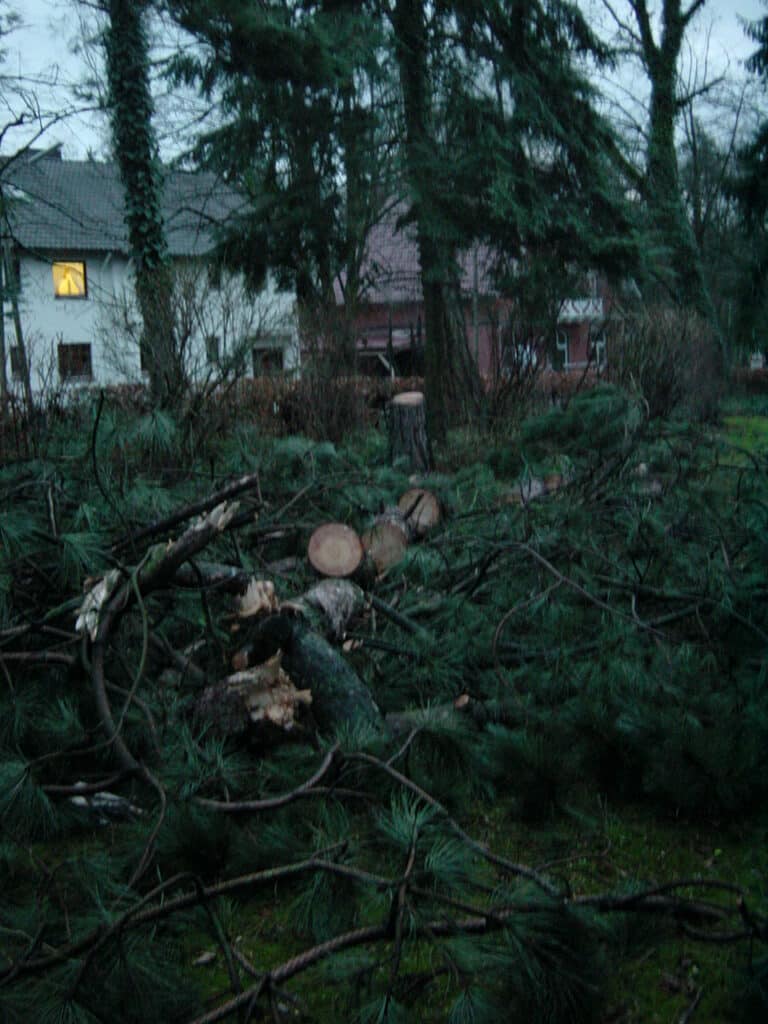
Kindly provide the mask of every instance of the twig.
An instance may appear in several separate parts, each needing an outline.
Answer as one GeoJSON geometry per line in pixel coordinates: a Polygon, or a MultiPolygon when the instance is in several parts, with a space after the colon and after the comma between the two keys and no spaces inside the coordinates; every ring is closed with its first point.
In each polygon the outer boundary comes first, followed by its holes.
{"type": "Polygon", "coordinates": [[[683,1014],[679,1018],[679,1024],[687,1024],[692,1018],[701,1001],[703,994],[703,988],[698,988],[692,1001],[683,1014]]]}
{"type": "Polygon", "coordinates": [[[532,882],[549,896],[558,899],[562,897],[560,891],[530,867],[510,861],[492,852],[488,847],[471,837],[449,814],[443,805],[423,789],[392,766],[371,755],[363,753],[348,755],[347,761],[361,761],[385,772],[406,788],[413,792],[441,815],[452,830],[471,848],[480,853],[483,858],[514,875],[525,878],[532,882]]]}
{"type": "Polygon", "coordinates": [[[423,640],[432,642],[433,638],[431,634],[417,623],[388,604],[375,595],[369,593],[367,597],[371,606],[391,621],[409,633],[418,637],[423,640]]]}
{"type": "Polygon", "coordinates": [[[196,803],[208,809],[229,813],[243,813],[270,810],[286,806],[303,796],[307,795],[312,789],[328,772],[340,748],[339,743],[335,743],[331,748],[315,773],[303,783],[292,791],[275,797],[252,801],[220,801],[200,797],[196,797],[196,803]]]}
{"type": "Polygon", "coordinates": [[[194,516],[203,514],[220,504],[233,498],[252,488],[260,489],[258,472],[240,478],[201,500],[188,505],[162,519],[149,524],[113,545],[113,550],[118,551],[150,537],[165,533],[194,516]]]}

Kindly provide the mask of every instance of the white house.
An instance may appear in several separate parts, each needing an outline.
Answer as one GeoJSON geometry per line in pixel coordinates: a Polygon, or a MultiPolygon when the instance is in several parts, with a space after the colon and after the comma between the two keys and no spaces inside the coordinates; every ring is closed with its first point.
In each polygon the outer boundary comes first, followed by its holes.
{"type": "MultiPolygon", "coordinates": [[[[3,203],[3,320],[9,386],[21,387],[22,365],[16,332],[18,319],[30,365],[32,388],[36,392],[85,384],[106,385],[141,381],[140,322],[133,292],[127,228],[124,219],[124,196],[116,164],[62,160],[60,146],[44,151],[31,151],[0,164],[0,187],[3,203]]],[[[241,199],[211,174],[165,170],[163,209],[169,250],[175,267],[177,328],[191,379],[212,380],[225,368],[244,376],[298,368],[299,349],[295,296],[268,283],[257,296],[250,295],[239,278],[224,274],[215,284],[210,271],[216,228],[235,212],[241,199]]]]}

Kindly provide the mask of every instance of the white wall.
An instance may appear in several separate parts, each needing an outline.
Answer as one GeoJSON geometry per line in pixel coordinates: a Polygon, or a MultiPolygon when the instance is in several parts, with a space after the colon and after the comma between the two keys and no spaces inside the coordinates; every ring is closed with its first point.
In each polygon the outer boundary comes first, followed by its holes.
{"type": "MultiPolygon", "coordinates": [[[[47,259],[21,256],[20,315],[29,357],[33,390],[38,394],[88,384],[97,386],[142,381],[139,351],[140,321],[133,293],[130,262],[122,255],[79,253],[72,251],[47,259]],[[54,258],[86,262],[87,298],[55,298],[51,264],[54,258]],[[63,382],[59,378],[57,349],[60,343],[91,344],[92,379],[63,382]]],[[[273,345],[278,338],[284,346],[284,369],[298,370],[300,349],[294,295],[278,291],[270,281],[256,298],[248,295],[239,279],[226,277],[218,289],[208,283],[199,263],[178,261],[179,311],[191,327],[186,363],[192,377],[201,381],[220,371],[207,360],[205,335],[218,336],[223,358],[239,347],[245,351],[241,372],[249,376],[254,371],[249,348],[273,345]]],[[[5,303],[5,329],[9,384],[18,391],[21,383],[12,379],[9,350],[16,344],[10,301],[5,303]]]]}

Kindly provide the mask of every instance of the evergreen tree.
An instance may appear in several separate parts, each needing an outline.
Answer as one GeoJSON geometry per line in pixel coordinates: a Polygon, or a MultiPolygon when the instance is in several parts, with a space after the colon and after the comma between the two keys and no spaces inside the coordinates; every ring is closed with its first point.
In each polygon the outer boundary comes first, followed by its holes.
{"type": "Polygon", "coordinates": [[[219,171],[246,193],[249,206],[224,238],[223,256],[258,284],[269,266],[275,268],[282,283],[296,288],[301,313],[309,330],[317,330],[318,312],[327,315],[335,306],[334,283],[340,275],[350,307],[360,291],[359,273],[367,231],[378,210],[387,163],[378,110],[382,73],[377,29],[367,4],[352,2],[273,0],[267,3],[196,0],[171,0],[169,8],[180,24],[204,44],[200,54],[180,56],[174,63],[175,74],[218,100],[223,126],[200,137],[195,156],[202,163],[219,171]]]}
{"type": "Polygon", "coordinates": [[[444,395],[455,398],[473,387],[467,364],[466,330],[458,296],[457,251],[482,239],[496,255],[502,288],[519,290],[521,265],[536,263],[539,276],[557,276],[565,286],[568,269],[610,266],[617,272],[626,268],[633,252],[632,233],[611,153],[616,149],[608,126],[594,113],[592,90],[576,66],[576,58],[607,58],[574,4],[560,0],[474,4],[455,0],[435,7],[421,0],[398,0],[391,13],[403,100],[406,179],[418,236],[426,314],[426,377],[428,408],[438,436],[445,428],[444,395]]]}
{"type": "MultiPolygon", "coordinates": [[[[751,260],[742,288],[741,320],[740,324],[743,342],[750,349],[768,347],[765,338],[757,333],[764,321],[766,312],[765,287],[768,276],[768,119],[764,119],[749,144],[740,153],[739,167],[731,187],[740,207],[744,224],[751,241],[751,260]]],[[[746,26],[747,34],[758,44],[748,63],[749,69],[759,77],[764,86],[768,84],[768,15],[762,19],[746,26]]]]}

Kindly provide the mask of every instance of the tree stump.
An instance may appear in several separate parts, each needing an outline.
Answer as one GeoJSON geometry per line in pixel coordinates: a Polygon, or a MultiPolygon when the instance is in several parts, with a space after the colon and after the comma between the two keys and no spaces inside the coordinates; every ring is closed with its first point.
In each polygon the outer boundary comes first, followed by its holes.
{"type": "Polygon", "coordinates": [[[391,463],[400,458],[405,457],[413,471],[427,474],[430,470],[430,452],[426,422],[426,405],[423,393],[414,391],[401,393],[393,398],[387,407],[387,422],[391,463]]]}

